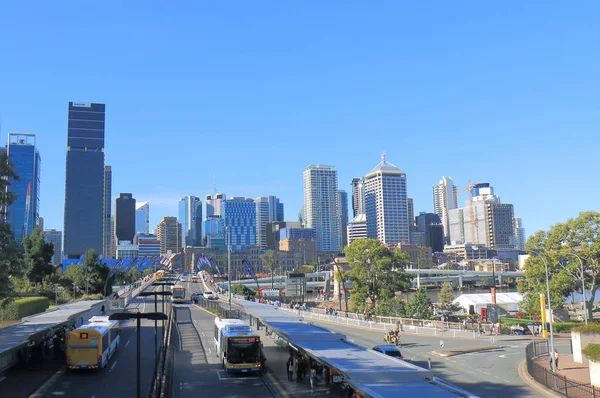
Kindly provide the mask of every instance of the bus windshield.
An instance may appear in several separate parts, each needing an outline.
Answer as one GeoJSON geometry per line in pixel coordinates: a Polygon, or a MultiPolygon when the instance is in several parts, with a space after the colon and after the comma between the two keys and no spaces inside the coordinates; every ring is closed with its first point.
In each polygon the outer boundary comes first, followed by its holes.
{"type": "Polygon", "coordinates": [[[228,343],[227,358],[228,362],[233,364],[252,363],[260,362],[260,342],[258,338],[254,337],[249,338],[247,337],[242,338],[236,337],[230,337],[228,343]]]}
{"type": "Polygon", "coordinates": [[[184,298],[185,296],[185,289],[183,288],[174,288],[172,292],[172,296],[175,298],[184,298]]]}

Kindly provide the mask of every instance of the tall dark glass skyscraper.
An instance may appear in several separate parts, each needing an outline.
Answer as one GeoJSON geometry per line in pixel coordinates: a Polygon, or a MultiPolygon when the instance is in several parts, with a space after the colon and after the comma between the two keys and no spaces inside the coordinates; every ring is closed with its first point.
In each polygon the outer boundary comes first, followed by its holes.
{"type": "Polygon", "coordinates": [[[115,232],[117,240],[117,244],[121,241],[126,241],[133,242],[135,234],[135,220],[136,200],[133,198],[131,193],[121,193],[116,200],[115,209],[115,232]]]}
{"type": "Polygon", "coordinates": [[[64,252],[65,258],[80,258],[90,247],[98,253],[102,253],[103,245],[104,182],[104,162],[105,104],[95,103],[69,102],[68,123],[68,138],[67,147],[64,222],[64,252]]]}
{"type": "Polygon", "coordinates": [[[14,170],[20,180],[11,180],[9,188],[15,195],[15,201],[12,205],[8,207],[8,222],[12,229],[14,236],[17,241],[21,241],[25,236],[29,236],[38,223],[39,215],[40,169],[41,159],[38,151],[36,147],[36,136],[31,134],[8,133],[8,139],[7,152],[9,160],[14,166],[14,170]]]}

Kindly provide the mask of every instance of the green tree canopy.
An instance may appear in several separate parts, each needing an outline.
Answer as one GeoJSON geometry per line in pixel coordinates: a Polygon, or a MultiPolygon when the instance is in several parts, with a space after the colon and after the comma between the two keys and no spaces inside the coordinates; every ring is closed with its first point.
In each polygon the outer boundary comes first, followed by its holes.
{"type": "Polygon", "coordinates": [[[539,293],[546,293],[546,279],[545,268],[543,260],[545,260],[548,268],[550,291],[550,302],[553,309],[561,306],[568,295],[577,289],[581,291],[581,266],[576,256],[580,257],[583,263],[584,269],[583,277],[585,281],[585,288],[591,290],[591,296],[587,301],[590,314],[597,291],[600,286],[600,213],[592,211],[582,212],[578,217],[569,219],[564,223],[555,224],[547,231],[539,231],[528,239],[526,249],[533,255],[527,259],[525,266],[525,282],[518,285],[521,292],[525,294],[523,307],[535,308],[536,299],[539,307],[539,293]]]}
{"type": "Polygon", "coordinates": [[[440,291],[438,294],[438,302],[436,305],[438,312],[446,316],[455,312],[461,307],[453,303],[454,299],[453,288],[451,282],[444,282],[440,291]]]}
{"type": "MultiPolygon", "coordinates": [[[[22,257],[10,226],[6,221],[7,211],[7,207],[13,203],[15,199],[15,195],[10,189],[11,181],[19,179],[15,172],[13,166],[5,153],[0,156],[0,299],[11,294],[12,290],[11,277],[19,277],[22,272],[22,257]]],[[[7,305],[7,300],[2,301],[7,305]]]]}
{"type": "Polygon", "coordinates": [[[278,259],[279,257],[279,253],[271,250],[268,250],[268,251],[264,253],[259,256],[262,263],[271,273],[274,273],[277,266],[278,259]]]}
{"type": "MultiPolygon", "coordinates": [[[[350,268],[348,274],[352,282],[352,294],[361,300],[368,299],[371,307],[376,307],[379,301],[393,299],[396,292],[408,290],[411,284],[411,277],[404,270],[405,266],[410,262],[407,254],[386,247],[377,239],[357,239],[344,249],[350,268]]],[[[355,299],[351,301],[356,304],[355,299]]]]}
{"type": "Polygon", "coordinates": [[[43,280],[44,276],[48,276],[54,272],[54,267],[50,264],[54,251],[53,244],[45,242],[42,231],[36,227],[30,235],[23,238],[24,258],[27,277],[31,283],[35,284],[39,283],[43,280]]]}
{"type": "Polygon", "coordinates": [[[423,319],[431,319],[433,316],[432,304],[430,300],[427,296],[425,290],[422,288],[418,288],[408,302],[406,306],[406,316],[410,318],[423,319]]]}
{"type": "MultiPolygon", "coordinates": [[[[86,292],[87,289],[90,294],[104,293],[105,282],[107,282],[107,292],[112,291],[112,286],[111,281],[106,281],[110,271],[109,267],[102,264],[96,251],[92,249],[87,250],[83,264],[69,266],[66,271],[62,274],[61,283],[65,288],[73,289],[74,284],[80,292],[86,292]]],[[[136,270],[139,276],[139,271],[136,270]]]]}

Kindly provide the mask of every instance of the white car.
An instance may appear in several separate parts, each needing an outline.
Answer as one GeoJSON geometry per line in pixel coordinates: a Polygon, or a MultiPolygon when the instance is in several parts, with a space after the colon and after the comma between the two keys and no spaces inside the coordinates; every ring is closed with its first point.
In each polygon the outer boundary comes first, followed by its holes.
{"type": "Polygon", "coordinates": [[[209,291],[205,291],[204,294],[204,298],[208,299],[209,300],[218,300],[218,295],[215,293],[209,291]]]}

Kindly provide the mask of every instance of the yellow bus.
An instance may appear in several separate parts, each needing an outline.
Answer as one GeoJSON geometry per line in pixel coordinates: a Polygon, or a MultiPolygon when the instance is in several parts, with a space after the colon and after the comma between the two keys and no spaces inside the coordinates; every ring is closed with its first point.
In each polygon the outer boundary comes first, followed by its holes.
{"type": "Polygon", "coordinates": [[[185,303],[186,296],[185,289],[183,286],[178,285],[172,287],[172,291],[171,300],[172,303],[185,303]]]}
{"type": "Polygon", "coordinates": [[[163,279],[165,275],[165,271],[163,270],[158,270],[155,275],[156,280],[159,280],[163,279]]]}
{"type": "Polygon", "coordinates": [[[93,369],[104,368],[107,364],[109,360],[118,348],[120,339],[119,334],[119,321],[109,320],[109,316],[94,316],[87,323],[68,333],[66,343],[67,365],[68,369],[93,369]]]}

